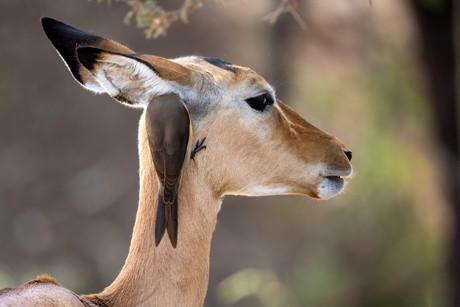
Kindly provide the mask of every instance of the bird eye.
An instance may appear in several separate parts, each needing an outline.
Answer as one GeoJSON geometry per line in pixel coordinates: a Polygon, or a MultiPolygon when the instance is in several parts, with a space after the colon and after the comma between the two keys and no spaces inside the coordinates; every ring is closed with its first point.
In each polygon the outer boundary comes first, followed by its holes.
{"type": "Polygon", "coordinates": [[[274,102],[272,96],[268,93],[264,93],[264,94],[254,97],[250,98],[246,100],[250,107],[258,111],[264,111],[264,110],[268,105],[272,105],[274,102]]]}

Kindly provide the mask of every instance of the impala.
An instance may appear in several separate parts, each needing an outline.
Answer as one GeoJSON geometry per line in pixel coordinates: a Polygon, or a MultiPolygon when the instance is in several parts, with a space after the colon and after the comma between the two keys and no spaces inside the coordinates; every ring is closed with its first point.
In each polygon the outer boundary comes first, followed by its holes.
{"type": "Polygon", "coordinates": [[[99,294],[78,295],[62,287],[51,277],[44,275],[17,287],[0,290],[0,306],[202,306],[207,292],[211,240],[222,201],[226,195],[239,195],[254,196],[288,194],[300,194],[319,199],[327,199],[340,193],[344,187],[344,178],[352,175],[351,152],[336,138],[314,127],[276,98],[274,88],[253,70],[213,58],[190,56],[171,60],[151,55],[138,54],[115,41],[89,34],[50,18],[42,18],[44,31],[68,67],[72,75],[83,87],[97,93],[107,93],[122,104],[144,110],[139,125],[140,192],[138,209],[128,256],[118,277],[99,294]],[[193,133],[191,143],[203,146],[183,168],[178,195],[178,232],[176,249],[167,240],[155,243],[155,226],[159,185],[159,181],[151,155],[146,124],[149,120],[148,104],[154,104],[165,95],[174,95],[180,98],[188,110],[193,133]]]}

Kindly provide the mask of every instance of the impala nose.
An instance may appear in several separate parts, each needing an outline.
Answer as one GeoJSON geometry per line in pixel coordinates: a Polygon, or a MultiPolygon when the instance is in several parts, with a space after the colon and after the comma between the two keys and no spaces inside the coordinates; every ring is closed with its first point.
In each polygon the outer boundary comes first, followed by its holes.
{"type": "Polygon", "coordinates": [[[351,161],[352,157],[352,151],[348,150],[349,149],[345,149],[343,150],[349,161],[351,161]]]}

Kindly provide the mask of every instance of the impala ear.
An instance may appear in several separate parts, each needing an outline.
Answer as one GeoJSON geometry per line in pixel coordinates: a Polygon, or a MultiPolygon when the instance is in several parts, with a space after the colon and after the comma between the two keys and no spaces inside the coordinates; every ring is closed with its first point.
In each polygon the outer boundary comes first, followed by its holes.
{"type": "Polygon", "coordinates": [[[185,87],[190,83],[191,71],[187,68],[175,62],[156,56],[119,54],[91,47],[82,47],[77,49],[77,56],[78,60],[100,85],[104,91],[120,102],[135,107],[146,107],[153,97],[169,93],[184,92],[179,89],[185,87]]]}
{"type": "Polygon", "coordinates": [[[41,21],[45,33],[69,69],[71,73],[78,82],[86,88],[99,93],[104,92],[104,90],[94,78],[80,63],[77,58],[77,49],[82,46],[90,46],[107,50],[113,52],[129,54],[135,53],[132,50],[112,40],[93,35],[75,28],[66,24],[48,17],[44,17],[41,21]]]}
{"type": "Polygon", "coordinates": [[[99,93],[107,93],[117,100],[127,105],[145,107],[153,97],[167,93],[180,93],[185,100],[190,91],[182,90],[191,84],[192,71],[184,66],[167,59],[150,55],[137,55],[130,49],[112,40],[90,34],[53,19],[44,17],[42,23],[45,33],[62,58],[77,81],[87,89],[99,93]]]}

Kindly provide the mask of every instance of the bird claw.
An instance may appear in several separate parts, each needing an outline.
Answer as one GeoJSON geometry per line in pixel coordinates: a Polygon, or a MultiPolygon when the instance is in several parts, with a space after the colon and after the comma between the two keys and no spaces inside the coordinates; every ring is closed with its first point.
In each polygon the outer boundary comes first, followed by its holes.
{"type": "Polygon", "coordinates": [[[206,139],[206,137],[199,141],[199,139],[196,143],[195,149],[191,152],[191,159],[195,161],[195,155],[200,151],[207,148],[204,144],[203,146],[203,144],[206,139]]]}

